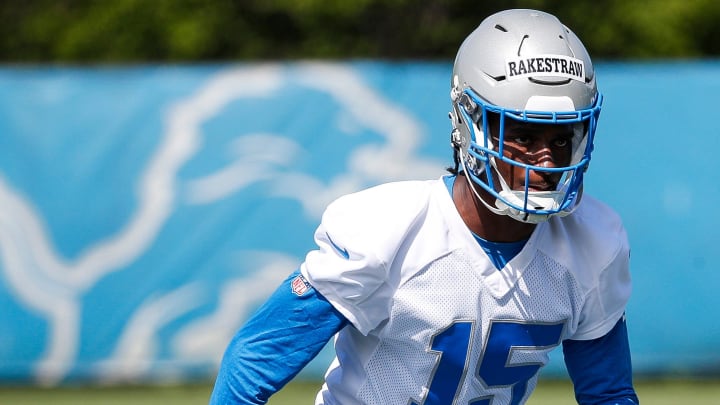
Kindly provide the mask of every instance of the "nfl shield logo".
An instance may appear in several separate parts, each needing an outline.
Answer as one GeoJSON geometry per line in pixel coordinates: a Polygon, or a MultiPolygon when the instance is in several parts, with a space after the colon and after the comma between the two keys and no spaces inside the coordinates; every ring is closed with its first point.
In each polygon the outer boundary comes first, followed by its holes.
{"type": "Polygon", "coordinates": [[[298,296],[301,296],[310,289],[310,285],[304,278],[302,275],[298,275],[291,283],[292,288],[292,292],[298,296]]]}

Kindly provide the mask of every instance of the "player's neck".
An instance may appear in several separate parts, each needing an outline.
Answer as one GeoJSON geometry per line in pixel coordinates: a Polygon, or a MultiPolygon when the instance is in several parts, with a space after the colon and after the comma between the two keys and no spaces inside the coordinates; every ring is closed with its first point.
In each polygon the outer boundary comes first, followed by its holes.
{"type": "MultiPolygon", "coordinates": [[[[505,215],[498,215],[489,210],[477,197],[470,187],[466,180],[461,173],[455,181],[453,189],[453,200],[458,211],[461,217],[470,230],[483,239],[494,242],[513,242],[528,239],[537,225],[524,223],[505,215]]],[[[479,187],[476,189],[486,201],[495,201],[490,195],[479,187]]]]}

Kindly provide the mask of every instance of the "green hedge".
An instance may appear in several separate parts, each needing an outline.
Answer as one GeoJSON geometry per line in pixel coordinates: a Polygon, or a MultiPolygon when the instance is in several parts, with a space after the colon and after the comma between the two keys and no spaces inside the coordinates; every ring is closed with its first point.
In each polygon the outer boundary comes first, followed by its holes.
{"type": "Polygon", "coordinates": [[[194,62],[198,61],[373,58],[394,59],[448,59],[453,57],[461,40],[488,14],[504,8],[538,8],[556,14],[582,38],[596,59],[700,58],[720,55],[720,2],[716,0],[576,0],[570,1],[530,0],[520,1],[438,0],[87,0],[5,0],[0,3],[0,62],[112,63],[133,62],[194,62]]]}

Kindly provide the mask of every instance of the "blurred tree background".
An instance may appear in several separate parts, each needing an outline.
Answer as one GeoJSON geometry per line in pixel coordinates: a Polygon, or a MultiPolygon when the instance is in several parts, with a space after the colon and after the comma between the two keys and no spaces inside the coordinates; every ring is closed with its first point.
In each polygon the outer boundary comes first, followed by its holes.
{"type": "Polygon", "coordinates": [[[407,59],[446,60],[453,57],[461,41],[485,16],[504,8],[535,8],[553,13],[578,34],[596,59],[637,59],[708,58],[720,55],[720,0],[572,0],[508,0],[490,1],[468,0],[74,0],[3,0],[0,4],[0,63],[124,63],[153,62],[166,63],[212,61],[303,59],[407,59]]]}

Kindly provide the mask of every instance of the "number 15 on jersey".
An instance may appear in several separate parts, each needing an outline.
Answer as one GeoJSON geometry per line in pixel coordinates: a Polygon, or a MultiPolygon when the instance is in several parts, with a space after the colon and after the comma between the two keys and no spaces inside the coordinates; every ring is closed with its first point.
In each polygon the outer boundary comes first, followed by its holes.
{"type": "MultiPolygon", "coordinates": [[[[492,388],[508,387],[512,390],[510,404],[515,405],[520,403],[527,393],[527,384],[538,372],[544,362],[513,362],[513,353],[520,350],[527,352],[537,351],[546,356],[549,351],[560,344],[565,322],[553,323],[532,323],[516,321],[494,320],[490,324],[481,355],[471,377],[479,380],[485,387],[492,388]]],[[[447,328],[433,336],[428,351],[439,356],[424,401],[418,402],[411,401],[410,405],[466,405],[456,403],[457,396],[468,373],[468,365],[475,321],[456,321],[447,328]]],[[[467,405],[490,405],[492,401],[492,396],[472,399],[467,405]]]]}

